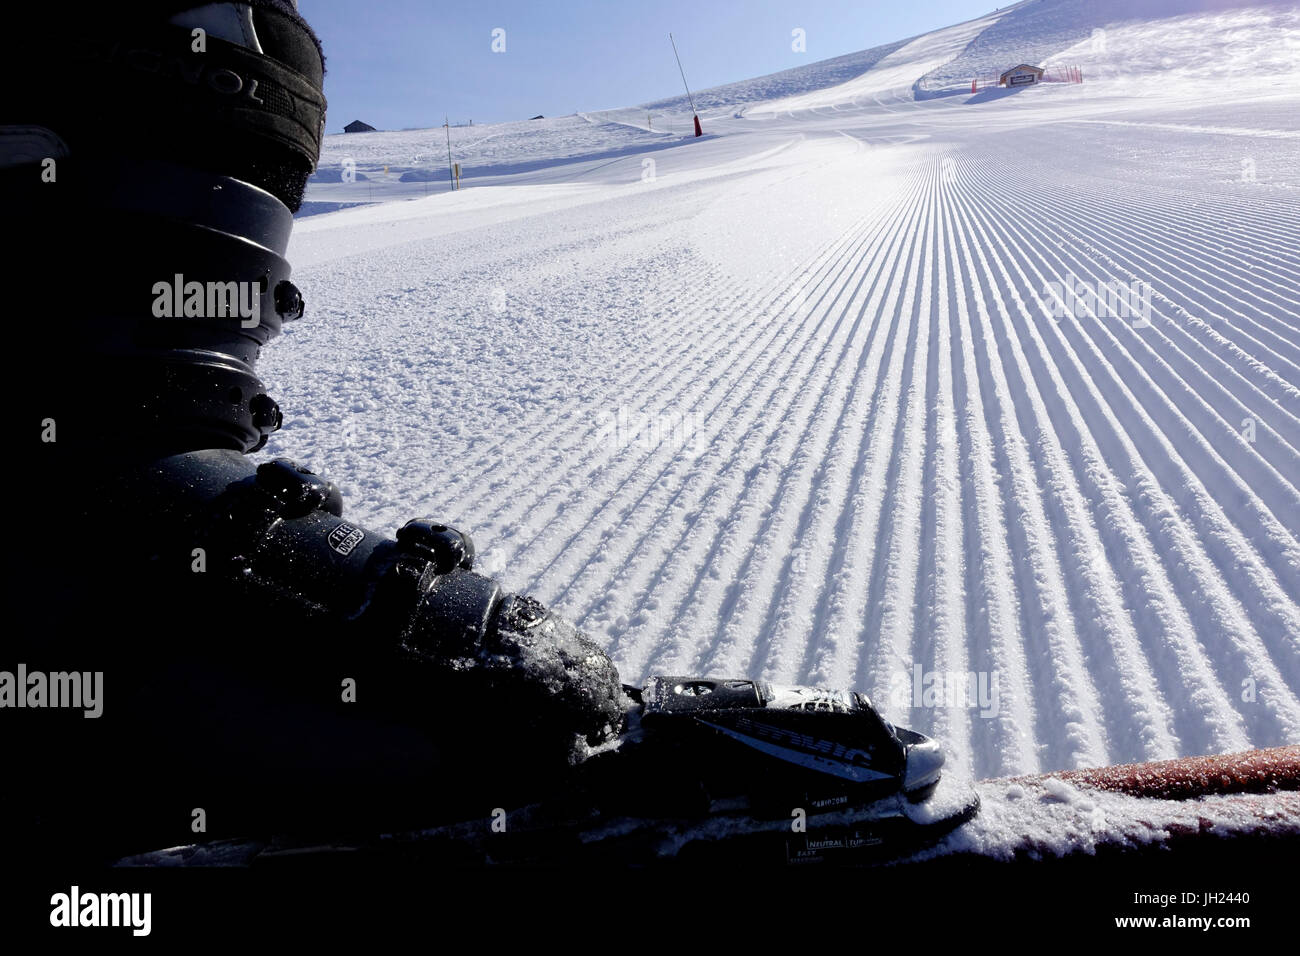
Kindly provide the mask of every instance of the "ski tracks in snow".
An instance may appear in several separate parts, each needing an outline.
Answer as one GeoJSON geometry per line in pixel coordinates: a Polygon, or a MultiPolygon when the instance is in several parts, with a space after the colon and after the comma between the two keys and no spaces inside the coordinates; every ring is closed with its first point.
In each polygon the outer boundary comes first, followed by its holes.
{"type": "MultiPolygon", "coordinates": [[[[423,499],[430,511],[475,531],[491,571],[570,615],[611,653],[629,682],[656,673],[697,673],[854,687],[868,693],[894,721],[940,736],[961,772],[997,776],[1276,745],[1300,740],[1300,200],[1270,193],[1140,177],[1112,155],[1077,171],[1063,158],[1097,140],[1085,127],[963,132],[899,141],[888,120],[865,110],[792,118],[803,139],[746,167],[728,153],[725,173],[672,186],[672,151],[656,154],[666,183],[634,200],[622,192],[476,239],[485,249],[526,233],[519,257],[498,256],[496,281],[541,299],[539,326],[507,348],[471,356],[491,397],[549,369],[527,347],[565,298],[598,288],[636,301],[603,328],[594,314],[579,388],[556,402],[504,403],[490,436],[440,438],[439,456],[455,463],[423,499]],[[766,204],[804,195],[812,217],[851,199],[851,216],[759,277],[730,272],[712,234],[687,227],[719,188],[754,200],[740,229],[763,235],[766,204]],[[1054,317],[1051,288],[1066,281],[1148,283],[1151,324],[1142,327],[1093,307],[1054,317]]],[[[917,110],[906,119],[911,134],[935,111],[917,110]]],[[[379,285],[400,281],[376,258],[379,285]]],[[[382,315],[368,335],[386,335],[382,315]]]]}

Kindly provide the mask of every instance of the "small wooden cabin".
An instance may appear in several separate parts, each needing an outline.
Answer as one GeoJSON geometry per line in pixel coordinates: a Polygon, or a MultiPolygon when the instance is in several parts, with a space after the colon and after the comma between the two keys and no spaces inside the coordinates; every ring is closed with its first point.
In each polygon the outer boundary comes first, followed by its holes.
{"type": "Polygon", "coordinates": [[[999,86],[1014,87],[1036,84],[1042,81],[1045,69],[1027,64],[1020,64],[1002,73],[999,78],[999,86]]]}

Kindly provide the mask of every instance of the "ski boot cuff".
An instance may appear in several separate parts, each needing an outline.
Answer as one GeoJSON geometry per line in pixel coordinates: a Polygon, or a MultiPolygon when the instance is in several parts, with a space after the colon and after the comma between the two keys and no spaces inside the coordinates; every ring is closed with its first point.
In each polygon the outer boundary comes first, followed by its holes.
{"type": "Polygon", "coordinates": [[[318,160],[324,128],[323,61],[316,36],[290,6],[282,4],[165,4],[119,5],[38,28],[19,50],[7,120],[50,128],[69,148],[71,156],[92,165],[101,159],[128,156],[180,164],[245,181],[273,194],[293,212],[300,207],[307,180],[318,160]],[[222,30],[236,41],[208,31],[202,24],[221,30],[211,11],[241,9],[247,31],[222,30]],[[60,51],[56,59],[49,59],[50,49],[60,51]]]}
{"type": "Polygon", "coordinates": [[[213,448],[251,451],[261,447],[283,418],[253,371],[261,348],[304,311],[303,298],[291,281],[285,254],[293,216],[278,198],[251,184],[171,162],[114,160],[91,164],[73,157],[60,164],[57,182],[11,190],[10,212],[46,256],[32,256],[33,293],[31,337],[49,333],[54,315],[61,346],[36,339],[29,354],[40,369],[41,413],[59,424],[57,453],[72,462],[87,452],[139,457],[213,448]],[[60,227],[76,215],[85,224],[71,235],[60,227]],[[50,296],[61,296],[72,305],[50,313],[50,296]]]}

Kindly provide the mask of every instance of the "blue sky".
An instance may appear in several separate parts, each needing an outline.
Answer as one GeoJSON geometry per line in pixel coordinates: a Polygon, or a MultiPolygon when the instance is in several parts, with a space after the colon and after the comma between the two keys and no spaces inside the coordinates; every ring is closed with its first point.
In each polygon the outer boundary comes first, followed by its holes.
{"type": "Polygon", "coordinates": [[[631,105],[681,93],[681,83],[667,34],[673,32],[693,90],[761,75],[893,41],[970,19],[995,9],[998,0],[928,0],[897,2],[874,0],[604,0],[460,0],[299,0],[300,10],[321,36],[327,59],[328,133],[360,118],[381,129],[426,128],[450,121],[497,122],[631,105]],[[807,52],[792,51],[792,30],[804,30],[807,52]],[[504,52],[492,52],[494,29],[504,30],[504,52]]]}

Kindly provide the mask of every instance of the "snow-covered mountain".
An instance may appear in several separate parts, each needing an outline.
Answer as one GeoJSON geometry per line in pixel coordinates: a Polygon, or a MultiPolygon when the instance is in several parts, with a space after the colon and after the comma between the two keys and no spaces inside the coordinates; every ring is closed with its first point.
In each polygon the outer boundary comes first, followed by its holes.
{"type": "Polygon", "coordinates": [[[467,189],[448,191],[443,129],[328,137],[308,211],[361,206],[299,219],[290,253],[309,313],[267,351],[261,366],[288,419],[265,453],[310,460],[343,486],[353,518],[382,529],[427,512],[473,533],[483,569],[567,613],[611,652],[629,682],[655,672],[743,675],[865,689],[892,719],[942,739],[958,771],[991,777],[1300,741],[1300,86],[1300,7],[1293,3],[1032,0],[929,35],[698,94],[706,136],[695,141],[679,100],[555,119],[450,130],[467,189]],[[1080,71],[1084,82],[971,92],[971,84],[1022,62],[1080,71]]]}

